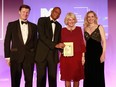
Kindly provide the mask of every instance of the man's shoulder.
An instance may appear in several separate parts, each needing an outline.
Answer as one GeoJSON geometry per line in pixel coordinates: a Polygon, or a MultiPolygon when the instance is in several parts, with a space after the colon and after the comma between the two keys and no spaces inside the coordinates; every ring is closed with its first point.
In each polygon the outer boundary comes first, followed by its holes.
{"type": "Polygon", "coordinates": [[[36,26],[36,24],[32,22],[28,21],[28,23],[30,23],[32,25],[36,26]]]}
{"type": "Polygon", "coordinates": [[[46,21],[51,19],[48,17],[41,17],[40,16],[39,21],[46,21]]]}
{"type": "Polygon", "coordinates": [[[56,23],[59,23],[57,24],[61,25],[57,20],[56,23]]]}
{"type": "Polygon", "coordinates": [[[38,19],[48,19],[50,17],[41,17],[38,19]]]}
{"type": "Polygon", "coordinates": [[[8,26],[16,27],[14,26],[17,25],[19,22],[19,20],[14,20],[16,21],[12,21],[8,22],[8,26]]]}
{"type": "Polygon", "coordinates": [[[28,24],[31,25],[32,28],[37,29],[37,25],[35,23],[28,21],[28,24]]]}
{"type": "Polygon", "coordinates": [[[16,21],[10,21],[9,24],[13,24],[19,22],[19,20],[14,20],[16,21]]]}
{"type": "Polygon", "coordinates": [[[60,27],[62,28],[62,25],[57,21],[56,20],[56,24],[60,27]]]}
{"type": "Polygon", "coordinates": [[[50,18],[48,17],[41,17],[38,19],[38,23],[46,23],[50,21],[50,18]]]}

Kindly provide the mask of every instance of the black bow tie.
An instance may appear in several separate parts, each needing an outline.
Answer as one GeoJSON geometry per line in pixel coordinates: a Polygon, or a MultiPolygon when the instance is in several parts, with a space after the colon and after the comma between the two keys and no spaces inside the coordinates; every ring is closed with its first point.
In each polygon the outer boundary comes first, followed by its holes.
{"type": "Polygon", "coordinates": [[[21,21],[21,24],[27,24],[27,22],[21,21]]]}
{"type": "Polygon", "coordinates": [[[51,23],[56,23],[56,21],[51,20],[51,23]]]}

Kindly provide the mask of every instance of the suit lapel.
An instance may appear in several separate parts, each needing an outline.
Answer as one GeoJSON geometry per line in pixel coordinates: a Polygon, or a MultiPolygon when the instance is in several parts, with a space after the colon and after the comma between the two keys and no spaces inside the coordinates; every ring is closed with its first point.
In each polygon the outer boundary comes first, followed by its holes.
{"type": "Polygon", "coordinates": [[[59,27],[56,21],[56,24],[54,34],[54,39],[55,41],[55,37],[58,37],[56,36],[58,31],[59,30],[58,26],[59,27]]]}
{"type": "Polygon", "coordinates": [[[28,37],[26,43],[29,43],[27,42],[31,39],[32,31],[32,27],[30,23],[28,21],[28,37]]]}
{"type": "Polygon", "coordinates": [[[57,30],[58,26],[56,22],[56,24],[54,34],[55,35],[56,34],[58,29],[57,30]]]}
{"type": "Polygon", "coordinates": [[[52,29],[52,25],[50,21],[50,17],[48,17],[48,19],[47,23],[49,28],[48,27],[49,31],[48,29],[49,33],[51,39],[52,41],[53,34],[52,29]]]}
{"type": "Polygon", "coordinates": [[[24,44],[22,36],[20,24],[18,19],[17,24],[17,26],[19,39],[20,40],[22,44],[24,44]]]}

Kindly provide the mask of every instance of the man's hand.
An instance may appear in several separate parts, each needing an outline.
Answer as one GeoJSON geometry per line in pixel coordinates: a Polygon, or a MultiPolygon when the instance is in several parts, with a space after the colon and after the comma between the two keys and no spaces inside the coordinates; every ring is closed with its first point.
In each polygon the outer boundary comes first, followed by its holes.
{"type": "Polygon", "coordinates": [[[60,43],[58,44],[54,47],[59,48],[63,49],[65,46],[65,45],[66,44],[60,43]]]}
{"type": "Polygon", "coordinates": [[[7,58],[5,59],[7,64],[8,64],[9,67],[10,65],[10,58],[7,58]]]}

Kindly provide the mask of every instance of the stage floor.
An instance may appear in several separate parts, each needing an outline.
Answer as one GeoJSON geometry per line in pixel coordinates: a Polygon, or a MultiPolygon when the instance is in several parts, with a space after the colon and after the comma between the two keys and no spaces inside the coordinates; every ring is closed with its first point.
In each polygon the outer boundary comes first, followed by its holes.
{"type": "MultiPolygon", "coordinates": [[[[10,68],[6,63],[5,59],[4,58],[0,58],[0,87],[11,87],[10,72],[10,68]]],[[[116,82],[115,84],[116,76],[115,69],[112,68],[112,70],[109,70],[110,67],[107,67],[111,65],[106,64],[108,65],[104,66],[108,68],[105,68],[105,79],[106,87],[116,87],[116,82]]],[[[60,77],[59,64],[58,66],[57,80],[57,84],[58,86],[56,87],[66,87],[64,85],[64,81],[62,81],[61,82],[60,77]]],[[[36,87],[36,66],[35,69],[33,77],[33,87],[36,87]]],[[[24,80],[24,77],[22,73],[21,84],[21,86],[19,87],[24,87],[24,82],[25,84],[24,80]]],[[[78,87],[83,87],[83,80],[80,81],[80,86],[78,87]]],[[[47,82],[47,86],[45,87],[48,87],[48,79],[47,82]]],[[[108,63],[108,61],[105,62],[108,63]]]]}
{"type": "MultiPolygon", "coordinates": [[[[0,87],[11,87],[11,83],[10,74],[10,68],[6,63],[4,59],[0,59],[0,65],[3,65],[1,66],[0,67],[0,71],[1,69],[0,74],[0,87]],[[1,71],[2,71],[2,72],[1,73],[1,71]]],[[[57,87],[64,87],[64,81],[61,81],[60,79],[60,75],[59,66],[58,64],[58,68],[57,79],[57,87]]],[[[34,69],[33,82],[33,87],[36,87],[36,70],[35,70],[34,69]]],[[[24,81],[24,77],[22,73],[21,83],[20,87],[24,87],[25,82],[24,81]]],[[[84,81],[80,81],[80,87],[82,87],[82,82],[84,81]]],[[[47,82],[46,86],[47,85],[46,87],[48,87],[48,79],[47,82]]],[[[36,66],[35,68],[36,69],[36,66]]]]}

